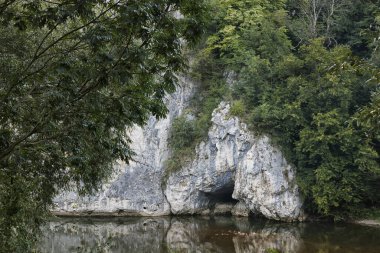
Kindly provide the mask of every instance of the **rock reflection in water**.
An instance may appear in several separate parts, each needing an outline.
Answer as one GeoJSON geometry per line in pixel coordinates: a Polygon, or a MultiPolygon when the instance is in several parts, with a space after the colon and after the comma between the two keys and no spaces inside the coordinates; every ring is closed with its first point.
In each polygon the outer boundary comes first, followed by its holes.
{"type": "Polygon", "coordinates": [[[286,226],[276,225],[272,225],[274,226],[265,227],[255,232],[250,232],[246,235],[242,236],[241,235],[233,237],[233,240],[235,248],[235,252],[240,253],[256,252],[259,253],[267,253],[269,249],[276,249],[282,252],[298,252],[300,248],[301,239],[298,228],[286,226]]]}
{"type": "Polygon", "coordinates": [[[162,218],[146,219],[139,219],[131,218],[120,221],[116,220],[110,221],[103,221],[98,219],[94,220],[72,220],[56,222],[50,222],[46,228],[42,242],[42,252],[63,253],[72,252],[85,253],[89,252],[93,253],[100,252],[120,253],[129,252],[164,252],[162,242],[164,241],[165,233],[168,229],[170,220],[162,218]]]}
{"type": "Polygon", "coordinates": [[[146,253],[184,253],[188,252],[205,253],[209,252],[232,253],[267,253],[269,249],[275,249],[282,253],[315,253],[319,252],[330,253],[357,253],[362,252],[371,253],[380,252],[380,228],[364,227],[355,225],[307,224],[293,224],[275,223],[267,221],[256,221],[246,218],[224,217],[180,217],[165,218],[120,218],[111,220],[93,219],[89,220],[77,219],[64,219],[48,223],[45,229],[45,235],[41,241],[42,252],[62,253],[67,252],[93,252],[126,253],[133,252],[146,253]]]}
{"type": "Polygon", "coordinates": [[[296,252],[299,246],[300,238],[297,228],[281,228],[282,225],[272,225],[268,226],[262,223],[256,229],[255,225],[251,224],[248,218],[217,217],[216,219],[197,218],[181,219],[173,219],[167,235],[167,241],[168,248],[175,252],[235,252],[239,253],[252,252],[267,252],[268,249],[278,249],[282,252],[296,252]]]}

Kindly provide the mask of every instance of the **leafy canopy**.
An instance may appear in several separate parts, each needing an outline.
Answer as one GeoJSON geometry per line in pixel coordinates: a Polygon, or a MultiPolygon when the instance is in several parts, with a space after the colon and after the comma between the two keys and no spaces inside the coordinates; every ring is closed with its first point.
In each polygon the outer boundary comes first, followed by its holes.
{"type": "Polygon", "coordinates": [[[163,100],[165,94],[175,89],[176,73],[184,69],[185,65],[181,51],[184,43],[193,44],[202,32],[205,10],[203,1],[178,0],[89,0],[81,1],[3,0],[0,4],[0,121],[0,249],[26,252],[35,227],[49,208],[53,197],[60,190],[67,188],[74,182],[81,194],[95,190],[112,173],[112,165],[116,159],[129,160],[133,152],[128,148],[129,139],[124,128],[137,124],[142,125],[151,114],[157,117],[165,116],[166,110],[163,100]],[[15,239],[16,235],[22,235],[25,240],[15,239]]]}
{"type": "MultiPolygon", "coordinates": [[[[379,105],[379,96],[380,70],[378,66],[378,12],[380,5],[379,1],[354,1],[310,0],[268,1],[264,0],[246,1],[215,0],[213,8],[218,12],[209,28],[210,35],[207,40],[206,52],[210,61],[217,62],[224,73],[235,73],[235,84],[231,90],[235,113],[242,115],[252,129],[271,135],[273,140],[281,147],[289,161],[295,164],[298,169],[298,182],[305,199],[305,208],[311,214],[339,219],[352,215],[362,208],[380,205],[380,197],[377,191],[380,184],[379,105]]],[[[225,78],[223,74],[213,74],[214,77],[225,78]]]]}

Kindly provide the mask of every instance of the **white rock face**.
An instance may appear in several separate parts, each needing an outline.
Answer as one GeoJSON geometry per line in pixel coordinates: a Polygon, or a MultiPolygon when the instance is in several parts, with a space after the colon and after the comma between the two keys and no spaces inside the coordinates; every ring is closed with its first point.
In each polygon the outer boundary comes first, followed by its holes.
{"type": "Polygon", "coordinates": [[[118,163],[113,178],[108,184],[104,185],[102,190],[94,196],[80,197],[74,192],[66,192],[56,197],[54,212],[64,214],[99,214],[106,215],[110,214],[156,216],[170,214],[170,207],[163,193],[161,185],[161,180],[164,169],[164,163],[167,159],[169,154],[168,145],[168,137],[171,125],[174,119],[180,115],[187,106],[193,92],[194,85],[189,79],[181,78],[176,92],[168,96],[166,102],[169,112],[165,119],[158,120],[154,117],[150,118],[146,126],[142,128],[137,126],[129,130],[130,132],[129,136],[133,142],[131,146],[136,155],[129,165],[118,163]]]}
{"type": "Polygon", "coordinates": [[[304,219],[301,208],[302,204],[296,183],[294,170],[287,162],[279,150],[271,144],[269,138],[265,136],[256,136],[248,131],[246,125],[240,122],[238,118],[229,116],[230,105],[223,102],[212,114],[212,126],[208,134],[208,140],[199,144],[196,150],[196,159],[187,166],[169,177],[165,194],[170,204],[172,213],[177,214],[196,214],[208,213],[215,203],[224,201],[230,197],[239,201],[240,208],[245,205],[252,212],[261,214],[270,219],[291,221],[304,219]]]}
{"type": "Polygon", "coordinates": [[[66,192],[56,197],[54,212],[72,215],[78,214],[107,215],[132,215],[155,216],[173,214],[214,214],[223,213],[227,210],[236,216],[247,216],[251,212],[261,214],[270,219],[290,221],[303,219],[301,201],[295,179],[294,169],[288,164],[279,150],[271,144],[269,138],[265,136],[256,136],[248,131],[246,125],[240,122],[238,118],[229,116],[230,105],[223,102],[212,114],[212,125],[208,133],[208,138],[199,144],[196,148],[196,156],[192,162],[169,177],[164,190],[161,184],[165,169],[165,162],[169,157],[168,140],[171,126],[174,119],[182,114],[193,94],[194,86],[191,81],[183,78],[176,92],[167,98],[167,104],[169,112],[166,118],[161,120],[151,117],[145,127],[135,127],[129,130],[133,142],[131,146],[136,153],[135,160],[128,165],[120,163],[116,165],[116,171],[111,181],[103,187],[99,193],[93,196],[81,197],[74,192],[66,192]]]}

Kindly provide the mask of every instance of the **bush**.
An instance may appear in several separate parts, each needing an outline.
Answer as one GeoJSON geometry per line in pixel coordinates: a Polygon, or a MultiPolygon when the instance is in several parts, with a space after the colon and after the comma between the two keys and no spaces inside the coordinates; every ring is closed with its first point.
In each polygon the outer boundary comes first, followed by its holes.
{"type": "Polygon", "coordinates": [[[195,152],[196,138],[197,140],[196,129],[196,124],[195,120],[190,119],[183,115],[175,119],[172,125],[169,140],[169,146],[172,152],[171,157],[166,161],[165,166],[165,171],[162,180],[162,184],[165,185],[168,178],[171,174],[177,171],[191,161],[194,156],[195,152]]]}
{"type": "Polygon", "coordinates": [[[238,101],[234,101],[232,105],[230,110],[230,114],[233,116],[235,116],[243,118],[245,115],[246,111],[244,103],[242,100],[236,100],[238,101]]]}
{"type": "Polygon", "coordinates": [[[186,118],[186,116],[181,116],[177,118],[176,118],[173,123],[170,137],[169,142],[170,147],[171,147],[173,152],[177,152],[175,151],[191,146],[192,143],[195,137],[195,124],[194,120],[189,120],[191,119],[186,118]]]}

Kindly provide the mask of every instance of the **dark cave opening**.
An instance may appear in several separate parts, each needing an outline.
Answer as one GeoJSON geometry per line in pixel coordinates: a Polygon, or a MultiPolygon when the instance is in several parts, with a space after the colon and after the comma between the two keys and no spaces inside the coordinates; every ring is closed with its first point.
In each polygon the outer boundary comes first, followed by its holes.
{"type": "Polygon", "coordinates": [[[230,184],[232,185],[228,185],[220,189],[213,192],[205,193],[205,196],[210,200],[211,204],[222,203],[229,203],[236,204],[238,201],[233,198],[232,196],[234,189],[234,184],[230,184]]]}

